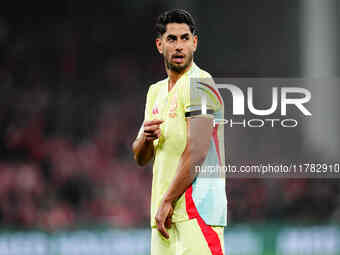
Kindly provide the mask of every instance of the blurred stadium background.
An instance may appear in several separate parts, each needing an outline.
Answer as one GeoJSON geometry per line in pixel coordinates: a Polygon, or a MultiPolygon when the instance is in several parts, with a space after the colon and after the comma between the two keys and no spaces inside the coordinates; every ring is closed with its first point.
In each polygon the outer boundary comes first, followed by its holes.
{"type": "MultiPolygon", "coordinates": [[[[51,254],[55,255],[92,254],[149,254],[149,206],[151,186],[151,166],[139,169],[133,161],[130,146],[143,120],[145,97],[149,85],[165,76],[162,61],[155,49],[153,27],[156,17],[165,10],[176,8],[188,9],[198,21],[200,40],[195,62],[216,77],[275,77],[292,78],[309,76],[324,77],[339,77],[339,4],[336,0],[222,1],[137,1],[48,1],[40,3],[29,1],[13,1],[2,3],[0,22],[0,255],[51,254]]],[[[233,179],[227,181],[229,227],[225,230],[226,254],[340,254],[340,185],[338,179],[233,179]]],[[[339,89],[338,85],[313,88],[312,95],[323,103],[314,108],[312,121],[290,132],[266,130],[260,133],[246,129],[226,129],[227,158],[232,162],[247,162],[265,155],[272,161],[306,159],[325,161],[339,161],[340,147],[339,89]]]]}

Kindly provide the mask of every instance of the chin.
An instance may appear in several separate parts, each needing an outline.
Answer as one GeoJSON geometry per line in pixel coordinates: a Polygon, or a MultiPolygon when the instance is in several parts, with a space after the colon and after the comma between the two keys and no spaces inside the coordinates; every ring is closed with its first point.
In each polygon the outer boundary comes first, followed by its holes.
{"type": "Polygon", "coordinates": [[[187,63],[183,63],[181,64],[172,64],[170,69],[175,72],[180,73],[181,73],[187,68],[189,64],[187,63]]]}
{"type": "Polygon", "coordinates": [[[185,70],[186,66],[172,66],[171,70],[177,73],[181,73],[185,70]]]}

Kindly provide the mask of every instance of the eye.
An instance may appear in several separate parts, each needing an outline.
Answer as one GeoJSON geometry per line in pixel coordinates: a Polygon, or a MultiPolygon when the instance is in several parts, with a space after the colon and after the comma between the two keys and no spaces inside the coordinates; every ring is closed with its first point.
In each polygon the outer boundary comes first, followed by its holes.
{"type": "Polygon", "coordinates": [[[174,36],[168,36],[167,39],[168,42],[174,42],[176,39],[176,37],[174,36]]]}

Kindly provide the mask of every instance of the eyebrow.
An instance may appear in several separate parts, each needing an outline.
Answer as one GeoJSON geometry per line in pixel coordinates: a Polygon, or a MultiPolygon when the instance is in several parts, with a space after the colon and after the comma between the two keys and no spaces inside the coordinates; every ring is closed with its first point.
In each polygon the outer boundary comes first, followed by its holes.
{"type": "MultiPolygon", "coordinates": [[[[177,39],[177,36],[173,34],[170,34],[166,37],[169,39],[177,39]]],[[[185,33],[185,34],[180,35],[180,38],[184,38],[189,37],[189,33],[185,33]]]]}
{"type": "Polygon", "coordinates": [[[172,34],[169,34],[167,37],[167,39],[172,39],[173,40],[177,39],[177,36],[172,34]]]}
{"type": "Polygon", "coordinates": [[[184,33],[186,34],[182,34],[181,37],[182,38],[189,37],[189,33],[184,33]]]}

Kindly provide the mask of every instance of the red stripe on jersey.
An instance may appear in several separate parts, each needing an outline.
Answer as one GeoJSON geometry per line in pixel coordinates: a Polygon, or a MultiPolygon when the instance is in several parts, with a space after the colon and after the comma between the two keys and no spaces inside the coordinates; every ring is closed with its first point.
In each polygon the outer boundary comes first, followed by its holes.
{"type": "Polygon", "coordinates": [[[185,191],[186,209],[189,219],[197,218],[196,219],[210,250],[212,255],[223,255],[223,253],[221,245],[220,240],[217,233],[213,230],[211,226],[207,225],[200,216],[194,203],[192,196],[192,185],[185,191]]]}
{"type": "Polygon", "coordinates": [[[212,90],[214,94],[215,94],[218,99],[220,103],[221,104],[222,104],[222,100],[219,94],[213,87],[208,84],[206,84],[202,82],[197,82],[207,87],[211,90],[212,90]]]}

